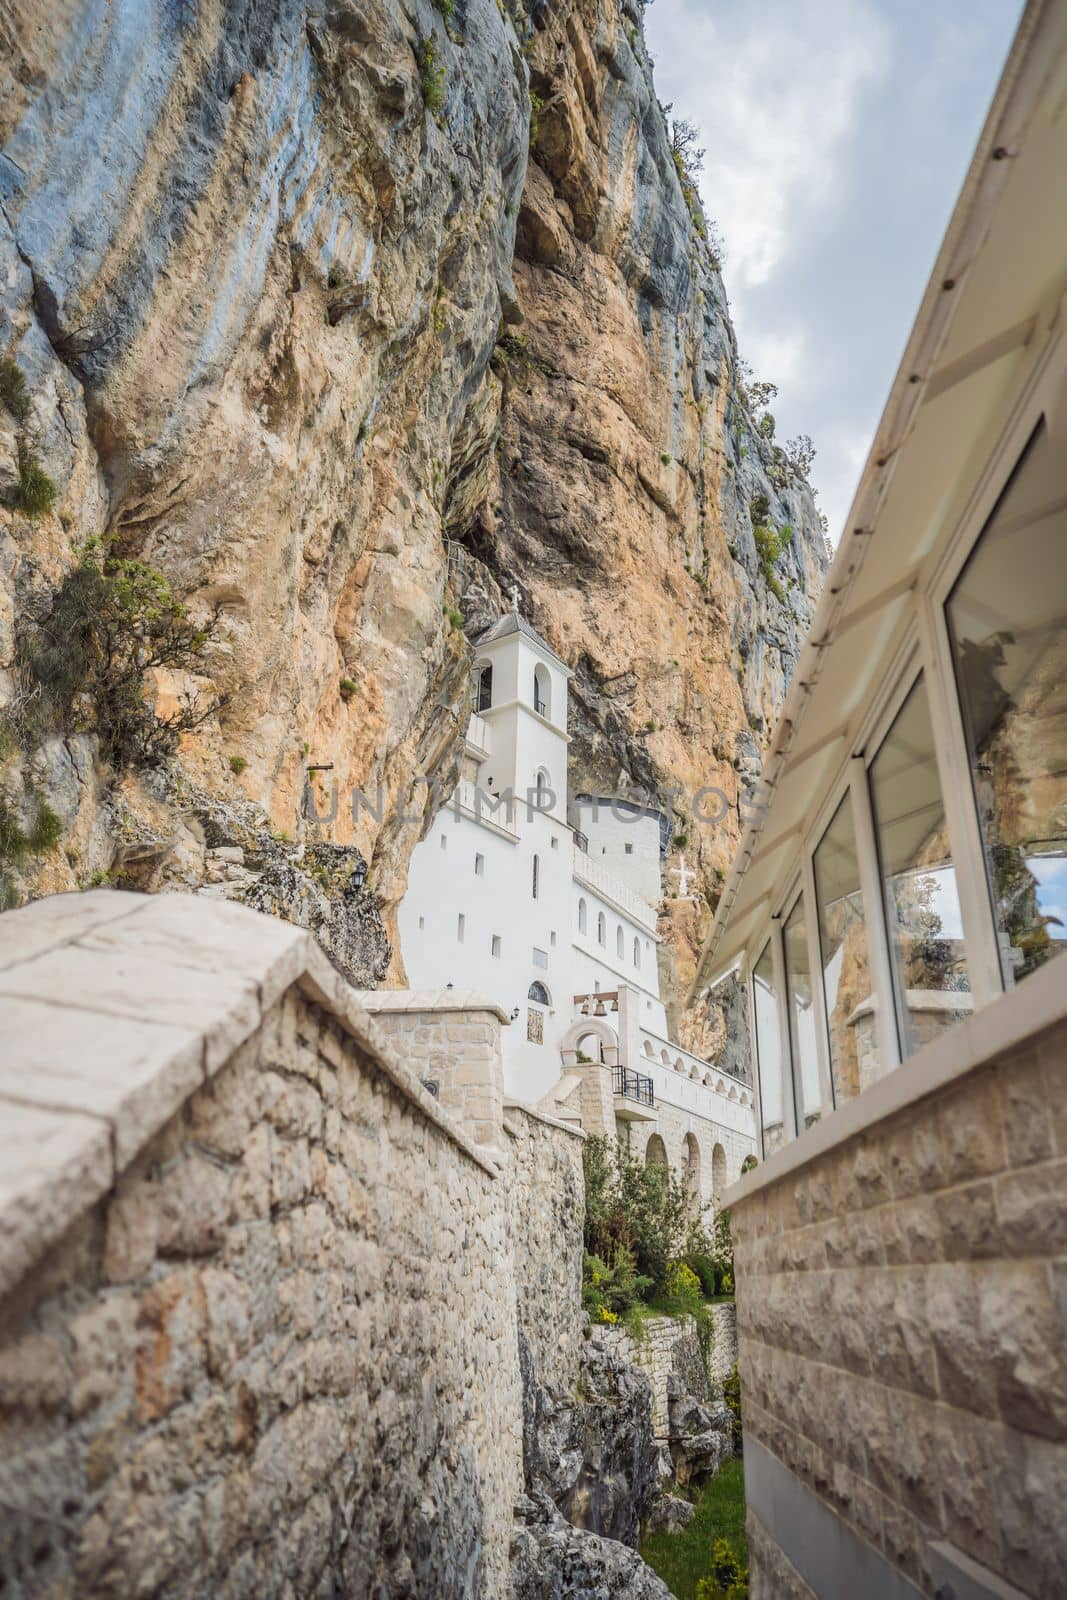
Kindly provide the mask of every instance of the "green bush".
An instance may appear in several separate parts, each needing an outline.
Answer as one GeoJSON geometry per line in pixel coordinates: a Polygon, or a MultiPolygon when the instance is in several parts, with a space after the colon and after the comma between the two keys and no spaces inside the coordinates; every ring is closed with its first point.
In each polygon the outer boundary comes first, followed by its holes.
{"type": "Polygon", "coordinates": [[[700,1277],[683,1259],[669,1263],[658,1300],[661,1307],[676,1315],[698,1315],[704,1311],[704,1295],[700,1277]]]}
{"type": "Polygon", "coordinates": [[[248,765],[247,759],[240,755],[231,755],[228,759],[228,763],[231,771],[234,775],[239,776],[245,771],[248,765]]]}
{"type": "Polygon", "coordinates": [[[112,556],[103,540],[93,540],[82,550],[81,559],[54,593],[46,614],[18,642],[18,666],[22,689],[21,738],[31,744],[53,732],[85,732],[97,735],[102,755],[117,769],[156,766],[173,754],[181,734],[196,727],[218,708],[218,701],[204,708],[189,700],[169,718],[158,717],[146,697],[145,674],[156,668],[193,669],[218,624],[218,610],[206,626],[195,626],[163,575],[143,562],[112,556]]]}
{"type": "Polygon", "coordinates": [[[717,1538],[712,1549],[712,1576],[703,1578],[697,1584],[695,1594],[697,1600],[745,1600],[749,1593],[749,1583],[748,1574],[729,1541],[724,1538],[717,1538]]]}
{"type": "Polygon", "coordinates": [[[63,826],[57,814],[41,797],[31,790],[29,796],[33,819],[28,827],[24,827],[18,809],[0,792],[0,863],[13,865],[23,861],[28,857],[45,854],[55,848],[63,834],[63,826]]]}
{"type": "Polygon", "coordinates": [[[29,517],[36,518],[50,511],[57,497],[57,486],[44,470],[37,455],[25,440],[19,439],[17,447],[17,477],[15,495],[15,506],[29,517]]]}
{"type": "Polygon", "coordinates": [[[723,1381],[723,1398],[734,1419],[735,1429],[735,1438],[740,1438],[742,1427],[740,1383],[738,1366],[735,1364],[730,1373],[723,1381]]]}
{"type": "Polygon", "coordinates": [[[669,1267],[681,1258],[684,1249],[689,1207],[685,1189],[673,1173],[663,1166],[638,1160],[625,1147],[609,1143],[602,1136],[589,1136],[582,1147],[586,1197],[585,1246],[588,1253],[606,1261],[617,1261],[620,1249],[632,1261],[638,1274],[650,1281],[647,1299],[665,1290],[669,1267]]]}
{"type": "Polygon", "coordinates": [[[611,1266],[598,1256],[586,1254],[584,1258],[582,1299],[584,1308],[590,1315],[593,1323],[616,1323],[624,1313],[636,1305],[642,1293],[649,1287],[651,1281],[636,1272],[632,1260],[624,1251],[619,1250],[611,1266]]]}
{"type": "Polygon", "coordinates": [[[699,1280],[702,1292],[707,1299],[711,1299],[717,1294],[720,1277],[720,1266],[710,1254],[700,1251],[689,1251],[685,1258],[686,1263],[699,1280]]]}
{"type": "Polygon", "coordinates": [[[544,108],[544,100],[540,95],[531,90],[530,95],[530,104],[531,110],[529,132],[529,145],[531,150],[535,147],[539,136],[541,114],[544,108]]]}
{"type": "Polygon", "coordinates": [[[0,358],[0,403],[8,412],[16,422],[24,423],[29,415],[30,405],[29,393],[25,378],[15,361],[9,357],[0,358]]]}
{"type": "Polygon", "coordinates": [[[446,76],[446,66],[438,62],[436,45],[432,37],[421,41],[417,54],[421,87],[426,110],[436,117],[444,108],[446,100],[445,88],[446,76]]]}

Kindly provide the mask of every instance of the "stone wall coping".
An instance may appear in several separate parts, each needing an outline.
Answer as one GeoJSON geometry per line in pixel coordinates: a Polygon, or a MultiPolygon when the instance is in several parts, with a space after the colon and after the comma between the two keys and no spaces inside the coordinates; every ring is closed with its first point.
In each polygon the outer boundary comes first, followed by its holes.
{"type": "Polygon", "coordinates": [[[401,1094],[493,1179],[501,1170],[466,1134],[401,1061],[351,987],[331,965],[309,932],[228,901],[193,895],[148,896],[108,889],[50,896],[0,917],[0,1014],[4,1046],[0,1069],[0,1294],[7,1293],[79,1215],[108,1192],[121,1172],[191,1094],[224,1066],[286,992],[295,987],[330,1014],[401,1094]]]}
{"type": "Polygon", "coordinates": [[[487,1013],[495,1016],[505,1025],[510,1025],[511,1019],[501,1006],[476,990],[443,987],[438,989],[418,990],[353,990],[356,1000],[370,1014],[425,1013],[449,1013],[456,1012],[487,1013]]]}
{"type": "Polygon", "coordinates": [[[533,1121],[558,1131],[565,1132],[581,1141],[585,1140],[587,1136],[584,1130],[569,1123],[553,1117],[519,1100],[505,1097],[504,1103],[505,1121],[504,1125],[507,1129],[506,1114],[512,1111],[519,1111],[533,1121]]]}
{"type": "Polygon", "coordinates": [[[907,1061],[806,1130],[728,1188],[723,1195],[724,1206],[734,1208],[759,1191],[797,1171],[870,1128],[1048,1031],[1067,1016],[1067,968],[1062,957],[1055,957],[1015,987],[926,1043],[907,1061]]]}

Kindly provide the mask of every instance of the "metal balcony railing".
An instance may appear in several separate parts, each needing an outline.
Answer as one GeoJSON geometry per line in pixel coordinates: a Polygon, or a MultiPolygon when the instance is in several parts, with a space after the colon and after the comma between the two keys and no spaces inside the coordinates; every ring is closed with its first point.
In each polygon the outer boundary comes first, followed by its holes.
{"type": "Polygon", "coordinates": [[[613,1087],[614,1093],[650,1107],[654,1106],[654,1086],[651,1078],[622,1066],[614,1066],[612,1070],[613,1087]]]}

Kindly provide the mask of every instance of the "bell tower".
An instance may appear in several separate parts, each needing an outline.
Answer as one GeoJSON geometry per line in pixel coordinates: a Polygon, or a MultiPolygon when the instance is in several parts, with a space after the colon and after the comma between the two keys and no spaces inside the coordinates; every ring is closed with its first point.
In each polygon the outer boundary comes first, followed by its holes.
{"type": "Polygon", "coordinates": [[[475,711],[489,728],[489,753],[479,772],[479,785],[488,792],[514,794],[517,808],[540,790],[539,809],[565,823],[567,811],[568,686],[572,673],[517,610],[517,590],[512,609],[489,628],[475,643],[475,711]]]}

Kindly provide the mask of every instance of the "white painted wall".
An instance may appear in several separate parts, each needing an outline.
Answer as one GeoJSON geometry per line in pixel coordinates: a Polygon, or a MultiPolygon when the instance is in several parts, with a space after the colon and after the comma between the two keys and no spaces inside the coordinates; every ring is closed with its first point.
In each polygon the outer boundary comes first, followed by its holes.
{"type": "Polygon", "coordinates": [[[594,797],[574,801],[576,825],[588,838],[590,859],[601,864],[625,885],[653,906],[662,898],[659,814],[608,798],[594,797]]]}
{"type": "Polygon", "coordinates": [[[408,889],[398,915],[402,958],[411,988],[430,989],[449,984],[480,992],[516,1018],[502,1033],[505,1092],[532,1105],[553,1090],[562,1075],[561,1042],[575,1020],[574,995],[628,989],[621,1016],[609,1013],[605,1020],[621,1030],[624,1064],[652,1077],[658,1102],[752,1138],[754,1114],[728,1079],[720,1090],[704,1081],[710,1065],[668,1043],[666,1014],[659,994],[655,903],[660,897],[658,817],[652,812],[626,823],[601,805],[595,818],[587,811],[589,854],[577,850],[567,822],[567,672],[549,650],[516,632],[478,649],[476,670],[488,660],[494,667],[493,704],[475,721],[476,745],[487,752],[477,769],[477,784],[486,795],[512,791],[517,800],[509,823],[504,811],[476,810],[473,784],[466,779],[412,856],[408,889]],[[555,799],[550,811],[529,810],[525,801],[540,768],[547,772],[555,799]],[[534,712],[534,671],[540,666],[548,676],[550,716],[534,712]],[[527,1039],[527,1017],[532,1007],[543,1014],[543,1044],[527,1039]],[[546,985],[550,1005],[537,1007],[528,996],[534,982],[546,985]],[[538,895],[533,894],[533,857],[539,860],[538,895]],[[586,905],[586,932],[579,931],[579,902],[586,905]],[[600,913],[605,923],[604,943],[596,937],[600,913]]]}

